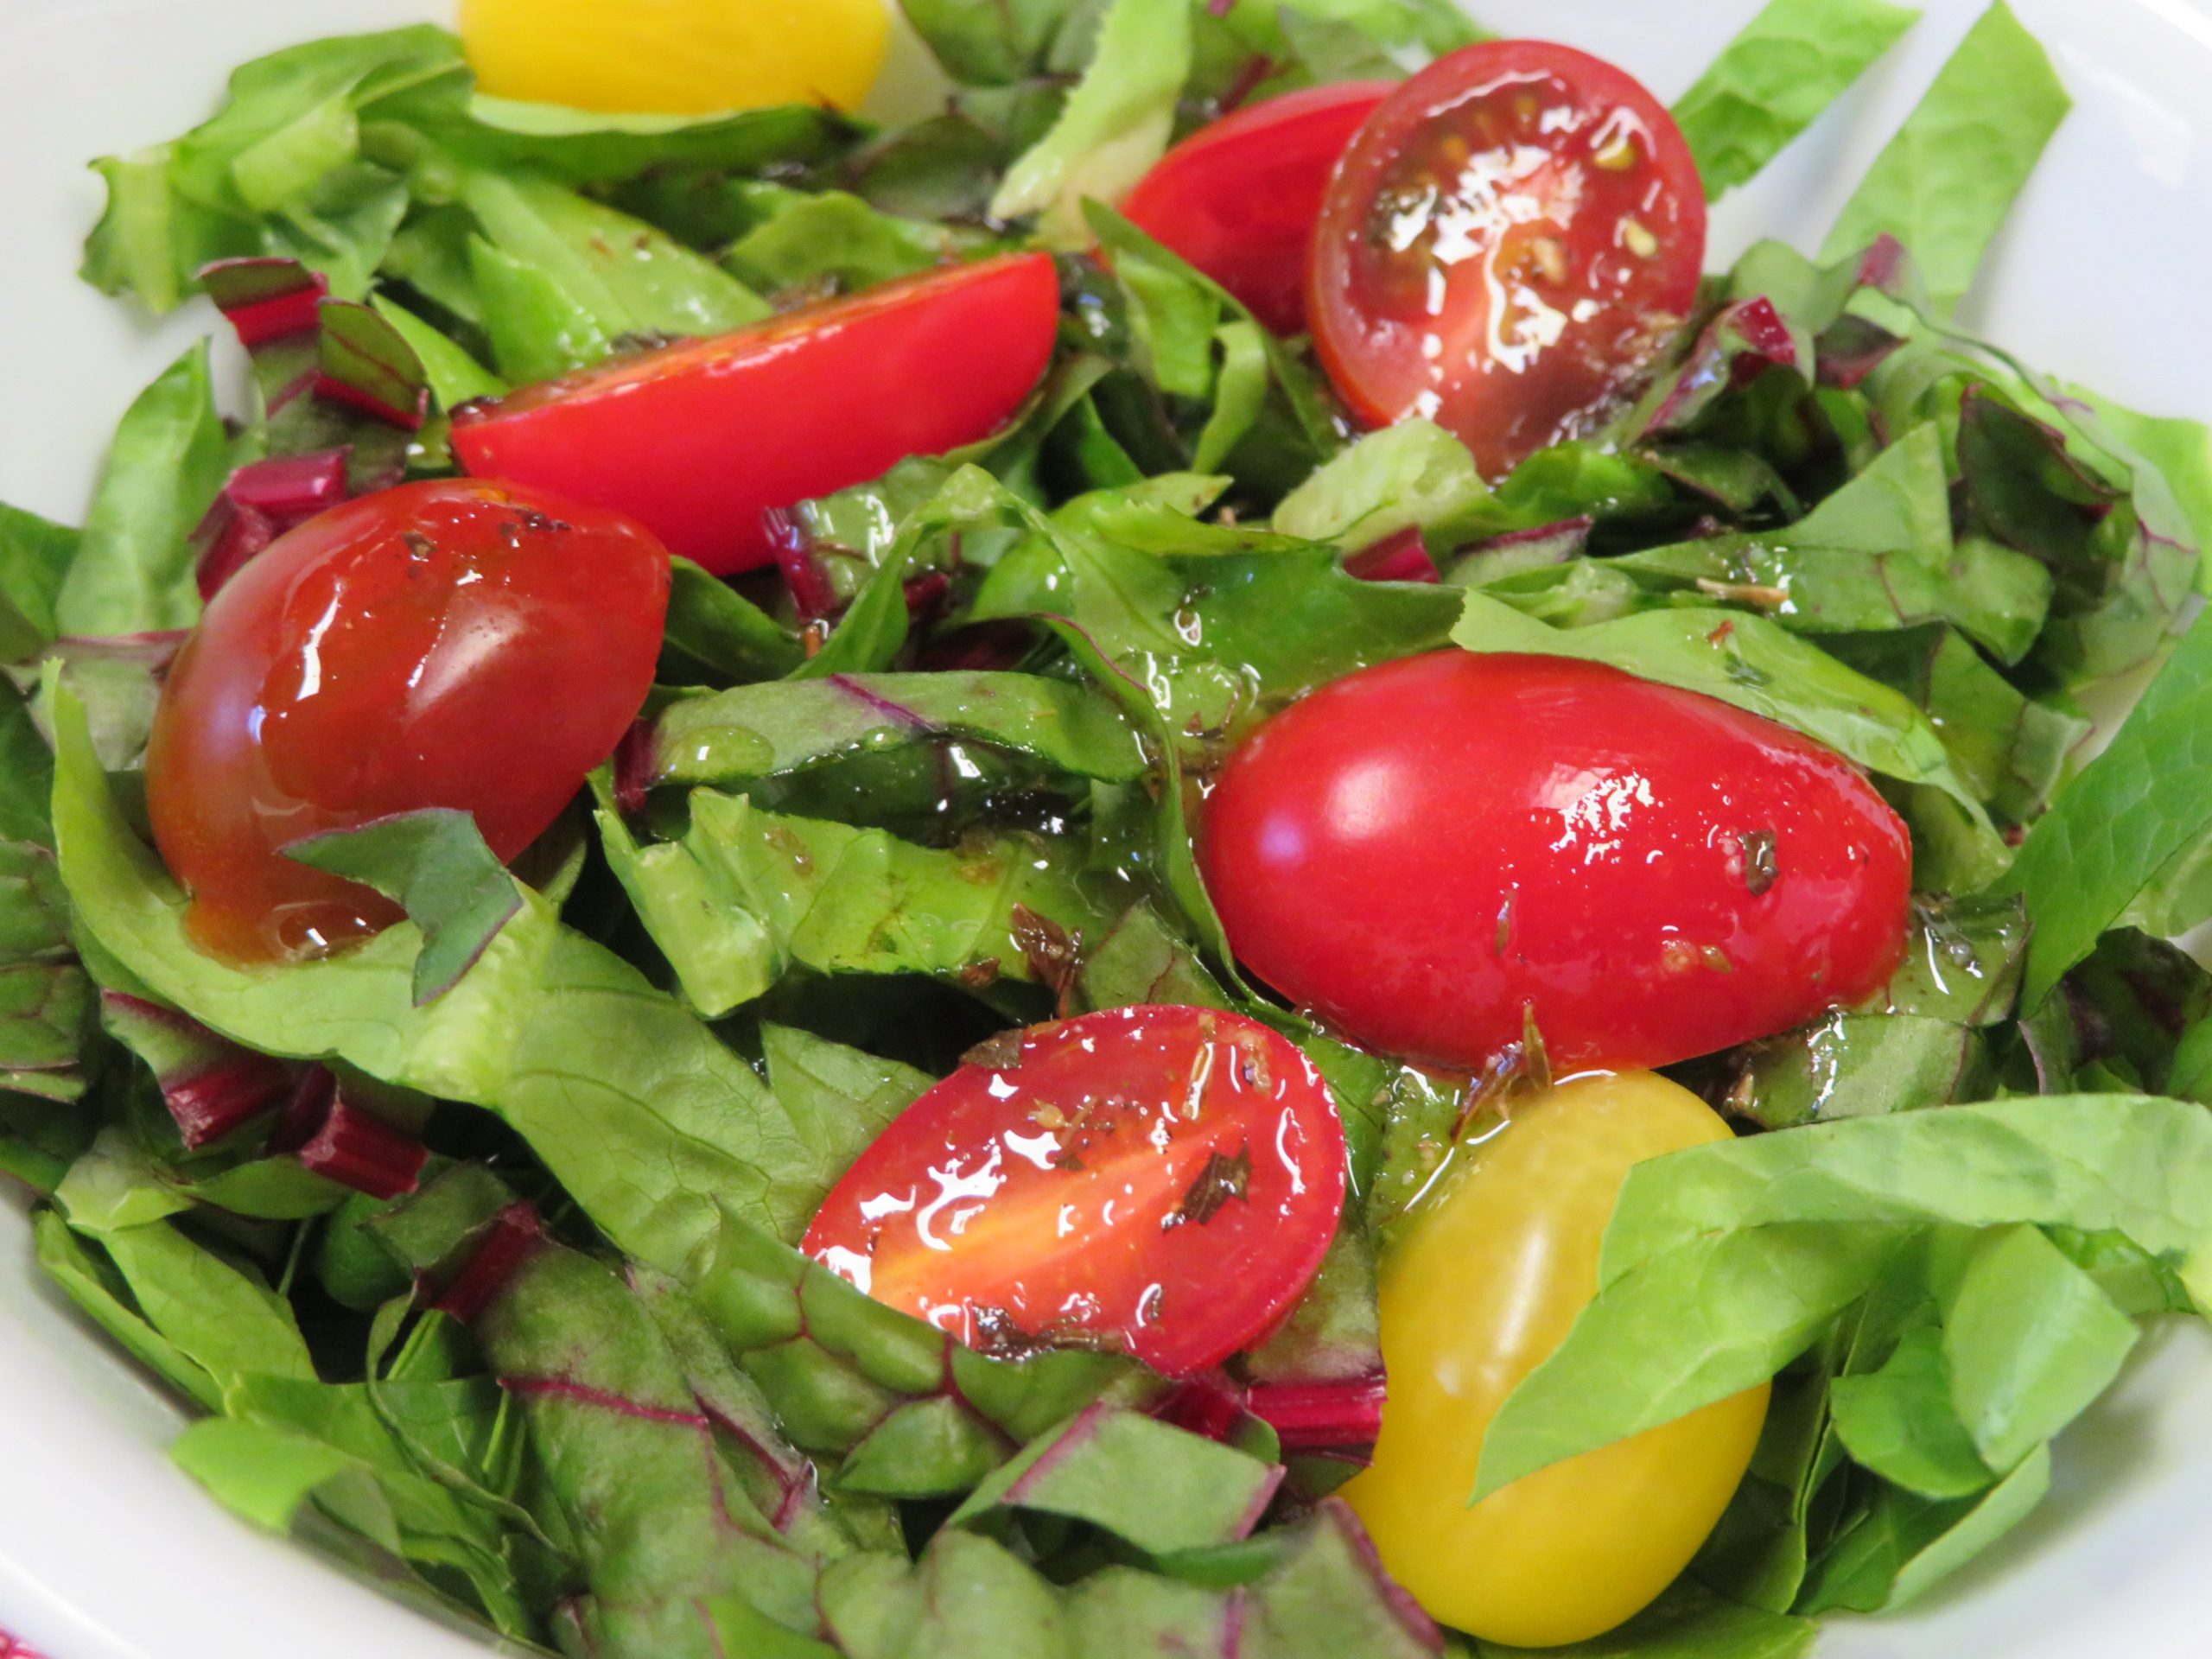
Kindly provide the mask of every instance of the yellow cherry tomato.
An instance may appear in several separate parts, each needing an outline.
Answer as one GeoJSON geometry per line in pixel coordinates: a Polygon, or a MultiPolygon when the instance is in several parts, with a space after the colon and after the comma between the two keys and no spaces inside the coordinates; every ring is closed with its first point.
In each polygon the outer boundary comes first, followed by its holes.
{"type": "Polygon", "coordinates": [[[798,102],[854,108],[866,97],[884,63],[889,26],[887,0],[461,0],[461,26],[467,55],[484,91],[496,96],[606,111],[693,115],[798,102]]]}
{"type": "Polygon", "coordinates": [[[1653,1073],[1632,1073],[1573,1081],[1514,1108],[1511,1122],[1478,1147],[1462,1150],[1382,1263],[1380,1330],[1390,1386],[1373,1465],[1343,1489],[1393,1573],[1439,1622],[1494,1642],[1540,1648],[1583,1640],[1609,1630],[1644,1607],[1680,1573],[1714,1526],[1747,1469],[1767,1408],[1764,1384],[1626,1441],[1541,1471],[1469,1507],[1486,1429],[1513,1387],[1556,1348],[1597,1288],[1601,1236],[1631,1165],[1661,1154],[1728,1137],[1727,1125],[1693,1094],[1653,1073]]]}

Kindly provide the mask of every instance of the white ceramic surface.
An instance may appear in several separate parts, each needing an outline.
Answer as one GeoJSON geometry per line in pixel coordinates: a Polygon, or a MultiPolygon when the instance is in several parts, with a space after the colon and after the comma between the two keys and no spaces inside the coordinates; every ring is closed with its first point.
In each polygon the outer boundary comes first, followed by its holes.
{"type": "MultiPolygon", "coordinates": [[[[181,1421],[172,1406],[37,1281],[20,1195],[0,1182],[0,1625],[60,1659],[456,1659],[483,1650],[225,1516],[166,1461],[161,1448],[181,1421]]],[[[138,321],[73,281],[78,242],[99,207],[86,159],[169,137],[206,113],[229,66],[308,35],[441,16],[440,0],[0,0],[0,498],[66,518],[80,513],[101,447],[128,397],[212,318],[199,308],[159,326],[138,321]]],[[[2212,268],[2212,0],[2014,0],[2024,21],[2047,42],[2078,102],[2004,240],[1969,318],[2036,363],[2158,412],[2212,414],[2212,343],[2202,274],[2212,268]]],[[[1821,1659],[2204,1659],[2212,1637],[2212,1343],[2194,1327],[2158,1332],[2121,1388],[2060,1446],[2056,1493],[2044,1511],[1935,1604],[1897,1619],[1837,1621],[1821,1645],[1821,1659]]],[[[1815,246],[1856,178],[1979,10],[1980,0],[1920,0],[1928,15],[1912,38],[1762,179],[1725,205],[1716,222],[1717,262],[1764,234],[1815,246]]],[[[1562,39],[1617,58],[1667,98],[1681,91],[1758,0],[1484,0],[1480,13],[1494,28],[1562,39]]],[[[910,62],[887,97],[911,105],[928,93],[910,62]]]]}

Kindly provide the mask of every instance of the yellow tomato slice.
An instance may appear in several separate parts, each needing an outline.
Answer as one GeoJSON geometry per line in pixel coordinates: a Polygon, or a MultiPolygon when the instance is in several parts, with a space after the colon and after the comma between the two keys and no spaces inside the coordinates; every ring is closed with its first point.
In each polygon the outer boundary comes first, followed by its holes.
{"type": "Polygon", "coordinates": [[[1729,1136],[1728,1126],[1694,1095],[1654,1073],[1579,1079],[1516,1107],[1510,1124],[1459,1159],[1383,1263],[1380,1320],[1390,1386],[1374,1465],[1344,1489],[1393,1573],[1440,1622],[1493,1642],[1537,1648],[1584,1640],[1613,1628],[1644,1607],[1682,1571],[1718,1520],[1747,1469],[1767,1408],[1764,1384],[1634,1439],[1548,1468],[1468,1508],[1487,1427],[1513,1387],[1556,1348],[1597,1288],[1601,1235],[1630,1166],[1651,1156],[1729,1136]]]}
{"type": "Polygon", "coordinates": [[[867,96],[883,64],[889,24],[886,0],[461,0],[461,28],[468,56],[486,93],[605,111],[693,115],[798,102],[853,109],[867,96]]]}

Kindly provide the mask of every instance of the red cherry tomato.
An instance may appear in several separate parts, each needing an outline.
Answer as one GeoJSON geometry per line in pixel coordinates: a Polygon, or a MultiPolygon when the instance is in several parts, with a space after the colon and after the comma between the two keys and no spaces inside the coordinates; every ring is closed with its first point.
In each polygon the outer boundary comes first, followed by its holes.
{"type": "Polygon", "coordinates": [[[1230,291],[1279,335],[1304,332],[1314,231],[1331,175],[1355,133],[1395,86],[1395,82],[1359,82],[1327,86],[1290,93],[1240,110],[1207,126],[1170,151],[1138,185],[1122,207],[1126,217],[1230,291]]]}
{"type": "Polygon", "coordinates": [[[1448,652],[1374,667],[1325,687],[1271,721],[1229,760],[1205,810],[1202,863],[1234,950],[1253,970],[1363,1044],[1446,1066],[1479,1068],[1522,1037],[1526,1011],[1557,1071],[1654,1068],[1780,1031],[1878,992],[1903,961],[1910,889],[1910,838],[1900,821],[1854,766],[1806,738],[1716,701],[1571,659],[1448,652]]]}
{"type": "Polygon", "coordinates": [[[1040,1027],[1003,1039],[1004,1054],[975,1058],[896,1119],[830,1195],[804,1241],[805,1251],[885,1303],[921,1317],[972,1346],[1004,1352],[1054,1341],[1116,1348],[1171,1376],[1212,1365],[1265,1336],[1309,1284],[1338,1226],[1347,1181],[1343,1127],[1325,1084],[1299,1049],[1268,1027],[1241,1015],[1182,1006],[1119,1009],[1040,1027]]]}
{"type": "Polygon", "coordinates": [[[762,514],[875,478],[908,455],[942,453],[988,437],[1015,414],[1050,365],[1058,324],[1058,274],[1049,256],[1028,253],[942,269],[855,296],[801,309],[729,335],[625,357],[456,414],[453,446],[467,471],[560,490],[568,498],[631,515],[677,553],[722,575],[758,567],[773,557],[762,514]]]}
{"type": "Polygon", "coordinates": [[[1317,349],[1332,380],[1357,414],[1377,426],[1414,414],[1429,416],[1467,442],[1486,476],[1497,476],[1537,449],[1586,429],[1623,398],[1693,309],[1706,241],[1706,203],[1698,169],[1675,122],[1639,83],[1610,64],[1566,47],[1522,41],[1478,43],[1446,56],[1403,85],[1368,121],[1345,156],[1327,194],[1317,236],[1311,309],[1317,349]]]}
{"type": "Polygon", "coordinates": [[[281,856],[295,840],[404,811],[443,806],[471,811],[494,853],[511,859],[543,832],[620,740],[650,690],[664,622],[671,575],[666,552],[637,524],[537,492],[494,482],[454,481],[404,486],[335,508],[279,539],[222,588],[173,665],[156,715],[147,772],[148,805],[161,853],[194,899],[191,923],[203,945],[233,960],[269,960],[314,952],[397,920],[397,910],[373,892],[281,856]]]}

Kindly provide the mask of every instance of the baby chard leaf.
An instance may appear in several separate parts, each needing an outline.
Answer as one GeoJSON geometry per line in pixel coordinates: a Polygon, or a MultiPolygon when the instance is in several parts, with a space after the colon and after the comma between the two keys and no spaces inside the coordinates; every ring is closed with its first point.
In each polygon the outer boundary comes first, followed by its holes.
{"type": "Polygon", "coordinates": [[[414,1001],[420,1007],[444,995],[480,960],[491,942],[522,907],[518,886],[485,842],[473,817],[464,810],[434,808],[374,820],[351,830],[312,836],[284,848],[287,858],[367,885],[401,905],[423,933],[414,971],[414,1001]]]}

